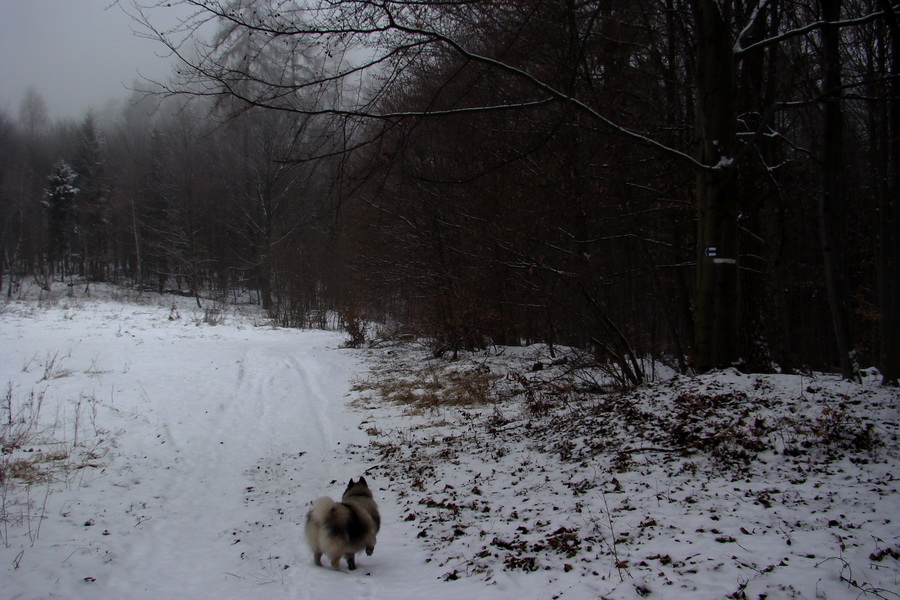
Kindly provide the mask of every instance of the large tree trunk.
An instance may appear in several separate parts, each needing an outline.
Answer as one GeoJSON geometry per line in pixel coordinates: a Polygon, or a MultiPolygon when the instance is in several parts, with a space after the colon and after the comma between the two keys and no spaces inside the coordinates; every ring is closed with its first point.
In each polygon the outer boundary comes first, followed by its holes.
{"type": "MultiPolygon", "coordinates": [[[[844,122],[841,99],[840,29],[836,26],[826,26],[823,31],[824,67],[823,90],[823,189],[819,199],[820,236],[822,249],[827,293],[838,350],[840,371],[845,379],[858,378],[858,369],[853,358],[849,319],[849,293],[847,279],[846,241],[845,228],[847,198],[844,173],[845,165],[843,136],[844,122]]],[[[823,20],[828,23],[840,21],[841,0],[820,0],[823,20]]]]}
{"type": "Polygon", "coordinates": [[[897,196],[900,191],[900,21],[889,0],[881,0],[880,4],[886,13],[890,36],[890,100],[888,106],[889,122],[888,133],[889,137],[887,191],[882,194],[879,205],[879,243],[877,261],[879,288],[881,354],[880,363],[884,385],[900,385],[900,284],[897,280],[897,273],[900,268],[900,221],[898,217],[897,196]]]}
{"type": "Polygon", "coordinates": [[[698,68],[697,95],[697,130],[700,143],[700,161],[710,167],[698,173],[697,182],[698,228],[697,243],[697,295],[695,311],[695,333],[694,366],[701,371],[733,365],[739,358],[740,291],[738,268],[738,209],[733,159],[736,146],[736,70],[729,15],[722,13],[724,4],[713,0],[698,0],[696,4],[698,68]]]}

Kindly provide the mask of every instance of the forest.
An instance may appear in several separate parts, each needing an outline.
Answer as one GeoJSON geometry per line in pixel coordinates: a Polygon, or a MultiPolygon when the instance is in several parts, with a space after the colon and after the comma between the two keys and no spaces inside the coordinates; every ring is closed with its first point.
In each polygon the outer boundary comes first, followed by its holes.
{"type": "Polygon", "coordinates": [[[750,372],[835,371],[850,379],[875,365],[885,385],[898,385],[900,367],[900,235],[897,200],[900,174],[900,5],[886,0],[135,0],[128,5],[138,30],[174,57],[172,80],[144,82],[124,111],[52,121],[40,95],[30,92],[14,115],[0,112],[0,239],[4,295],[13,298],[22,282],[117,283],[150,293],[176,291],[204,304],[250,297],[281,327],[317,327],[337,313],[356,344],[365,342],[371,321],[385,334],[426,340],[435,357],[503,345],[540,343],[578,348],[627,386],[643,383],[656,360],[685,372],[735,366],[750,372]],[[154,16],[172,5],[193,8],[175,29],[154,28],[154,16]]]}

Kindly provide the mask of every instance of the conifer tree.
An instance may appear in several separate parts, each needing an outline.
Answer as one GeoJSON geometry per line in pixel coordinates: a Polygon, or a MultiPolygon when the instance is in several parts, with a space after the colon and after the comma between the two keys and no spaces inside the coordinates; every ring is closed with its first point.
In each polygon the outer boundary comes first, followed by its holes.
{"type": "Polygon", "coordinates": [[[74,223],[75,202],[80,190],[76,186],[77,175],[70,165],[64,161],[59,161],[48,179],[48,185],[44,192],[43,205],[47,211],[49,232],[48,261],[51,273],[57,266],[64,278],[68,270],[68,261],[74,223]]]}

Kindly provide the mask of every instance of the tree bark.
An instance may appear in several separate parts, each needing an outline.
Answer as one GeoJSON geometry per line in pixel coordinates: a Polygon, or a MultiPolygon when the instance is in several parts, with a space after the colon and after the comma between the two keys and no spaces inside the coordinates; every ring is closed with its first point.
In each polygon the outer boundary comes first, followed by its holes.
{"type": "MultiPolygon", "coordinates": [[[[823,58],[824,62],[823,95],[823,190],[819,197],[819,224],[827,294],[837,346],[841,373],[845,379],[859,378],[858,369],[853,358],[853,350],[849,320],[849,295],[847,279],[845,228],[847,195],[844,176],[845,164],[843,136],[844,122],[840,93],[842,77],[840,55],[840,28],[834,25],[827,25],[823,30],[823,58]]],[[[823,22],[834,23],[840,20],[842,0],[820,0],[823,22]]]]}
{"type": "Polygon", "coordinates": [[[900,20],[888,0],[879,0],[885,13],[890,36],[890,100],[888,104],[889,137],[887,187],[879,202],[879,243],[877,261],[879,288],[881,354],[880,361],[883,385],[900,385],[900,284],[897,280],[897,273],[900,266],[900,240],[898,212],[896,199],[900,189],[900,20]]]}
{"type": "Polygon", "coordinates": [[[697,132],[700,143],[700,161],[708,167],[699,171],[697,178],[697,290],[695,312],[695,334],[694,367],[701,372],[734,364],[739,358],[740,291],[738,268],[738,212],[735,175],[733,163],[736,146],[736,67],[730,30],[730,16],[723,13],[727,4],[709,0],[698,0],[694,6],[697,25],[697,132]]]}

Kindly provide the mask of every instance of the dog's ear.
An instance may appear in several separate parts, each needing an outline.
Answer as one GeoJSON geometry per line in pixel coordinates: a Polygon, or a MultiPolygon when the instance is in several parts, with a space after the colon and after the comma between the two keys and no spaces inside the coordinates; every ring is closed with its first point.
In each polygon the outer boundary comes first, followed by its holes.
{"type": "Polygon", "coordinates": [[[360,485],[362,485],[368,487],[367,483],[363,476],[360,476],[358,483],[360,485]]]}
{"type": "Polygon", "coordinates": [[[349,488],[356,484],[355,483],[353,479],[352,477],[349,481],[349,482],[347,487],[349,488]]]}

